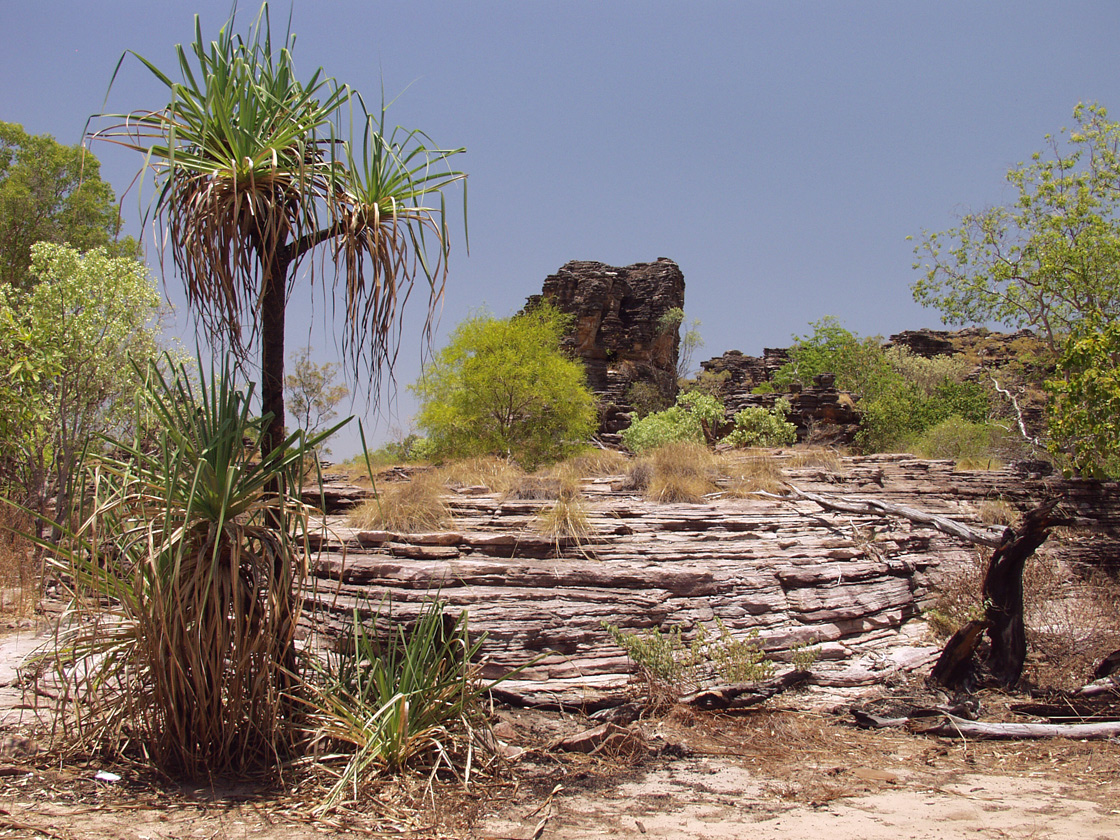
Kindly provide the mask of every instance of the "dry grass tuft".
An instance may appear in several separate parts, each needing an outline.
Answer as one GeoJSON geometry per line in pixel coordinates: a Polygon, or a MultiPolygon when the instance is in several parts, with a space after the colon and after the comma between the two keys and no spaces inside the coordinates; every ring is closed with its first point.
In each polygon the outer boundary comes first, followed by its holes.
{"type": "Polygon", "coordinates": [[[630,458],[620,451],[605,449],[591,449],[580,454],[571,456],[552,469],[568,471],[578,476],[590,478],[625,474],[630,466],[630,458]]]}
{"type": "Polygon", "coordinates": [[[634,463],[630,471],[630,483],[634,489],[643,491],[648,500],[665,503],[700,503],[706,495],[719,489],[713,480],[718,474],[714,454],[702,444],[690,442],[676,442],[658,448],[634,463]]]}
{"type": "Polygon", "coordinates": [[[536,520],[535,527],[541,534],[559,543],[573,541],[579,544],[589,539],[594,532],[589,519],[589,508],[586,500],[578,496],[561,497],[551,506],[541,511],[536,520]]]}
{"type": "Polygon", "coordinates": [[[781,463],[770,450],[762,449],[751,449],[734,453],[734,457],[726,457],[722,464],[722,471],[728,482],[727,495],[734,498],[744,498],[760,491],[778,494],[786,493],[781,463]]]}
{"type": "Polygon", "coordinates": [[[450,509],[444,500],[445,488],[437,473],[428,471],[416,476],[410,481],[383,485],[379,488],[377,497],[367,501],[350,514],[347,521],[352,527],[410,533],[434,530],[447,526],[451,519],[450,509]]]}
{"type": "Polygon", "coordinates": [[[453,462],[440,467],[437,472],[440,482],[452,488],[464,487],[485,486],[495,494],[507,494],[525,474],[520,468],[508,460],[494,456],[479,456],[453,462]]]}
{"type": "Polygon", "coordinates": [[[977,512],[980,519],[985,525],[1010,526],[1018,519],[1017,511],[1010,503],[1002,499],[989,499],[981,502],[977,507],[977,512]]]}
{"type": "Polygon", "coordinates": [[[815,446],[801,449],[794,449],[791,453],[787,463],[790,468],[795,469],[818,467],[834,472],[842,472],[843,468],[842,459],[839,453],[835,449],[824,447],[815,446]]]}

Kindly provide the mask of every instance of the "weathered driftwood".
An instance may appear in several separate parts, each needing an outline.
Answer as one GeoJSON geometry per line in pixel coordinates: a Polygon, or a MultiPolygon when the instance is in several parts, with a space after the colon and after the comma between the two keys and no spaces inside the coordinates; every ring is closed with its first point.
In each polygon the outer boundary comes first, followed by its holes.
{"type": "Polygon", "coordinates": [[[789,484],[791,492],[796,496],[811,501],[828,510],[862,514],[894,515],[935,529],[975,544],[997,547],[1003,538],[1002,533],[988,529],[981,529],[970,527],[953,519],[904,505],[891,503],[877,499],[837,497],[805,491],[789,484]]]}
{"type": "Polygon", "coordinates": [[[807,682],[811,676],[811,672],[800,670],[791,670],[777,677],[765,681],[712,686],[680,697],[678,703],[706,710],[725,710],[745,708],[759,704],[790,688],[807,682]]]}
{"type": "Polygon", "coordinates": [[[1019,740],[1061,738],[1084,740],[1104,740],[1120,736],[1120,722],[1071,724],[1015,723],[993,723],[968,720],[951,715],[945,715],[940,719],[910,719],[907,726],[911,731],[927,734],[989,739],[1019,740]]]}

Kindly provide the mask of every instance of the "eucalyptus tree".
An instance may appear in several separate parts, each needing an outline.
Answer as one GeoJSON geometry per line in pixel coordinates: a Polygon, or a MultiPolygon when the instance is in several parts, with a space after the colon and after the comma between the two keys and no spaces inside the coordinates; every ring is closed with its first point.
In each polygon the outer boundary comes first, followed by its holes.
{"type": "Polygon", "coordinates": [[[371,113],[358,93],[318,68],[303,79],[297,75],[292,56],[296,39],[289,29],[281,44],[273,42],[267,2],[244,38],[233,33],[233,16],[212,41],[206,41],[196,15],[194,43],[176,46],[177,75],[168,74],[137,53],[132,54],[167,88],[167,103],[153,110],[101,115],[109,124],[94,134],[145,154],[143,169],[152,171],[157,189],[145,212],[145,223],[155,221],[203,330],[244,356],[259,342],[262,414],[271,415],[263,440],[265,454],[284,441],[284,356],[286,304],[300,266],[308,260],[312,282],[342,293],[343,347],[354,372],[367,370],[375,389],[384,368],[392,366],[399,334],[401,308],[416,284],[427,286],[429,324],[446,279],[449,246],[444,190],[459,181],[465,183],[465,174],[451,169],[450,158],[465,150],[435,148],[424,132],[386,127],[386,104],[371,113]],[[329,256],[318,267],[307,257],[322,247],[329,256]]]}

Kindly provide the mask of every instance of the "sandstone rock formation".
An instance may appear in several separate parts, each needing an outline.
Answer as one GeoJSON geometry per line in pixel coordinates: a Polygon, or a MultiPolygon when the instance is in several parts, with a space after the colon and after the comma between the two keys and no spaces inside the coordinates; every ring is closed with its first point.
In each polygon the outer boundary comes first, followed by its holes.
{"type": "MultiPolygon", "coordinates": [[[[472,632],[486,633],[487,674],[495,675],[539,657],[510,688],[532,702],[594,706],[626,684],[630,663],[601,626],[604,621],[634,632],[675,625],[690,633],[719,619],[737,638],[755,632],[775,658],[788,657],[790,646],[815,640],[822,654],[815,678],[822,685],[859,685],[876,681],[901,658],[917,663],[933,660],[937,647],[888,656],[883,650],[930,599],[934,578],[943,569],[972,561],[976,549],[953,538],[889,516],[830,513],[805,500],[711,498],[705,504],[654,504],[631,493],[619,477],[584,481],[594,536],[581,542],[543,538],[534,528],[535,516],[549,501],[513,501],[490,493],[449,496],[455,526],[435,534],[359,532],[332,516],[313,562],[314,578],[307,594],[319,617],[343,627],[355,608],[411,618],[424,599],[439,596],[455,610],[468,609],[472,632]]],[[[1062,494],[1079,525],[1043,550],[1067,563],[1102,563],[1120,549],[1120,509],[1115,484],[1057,480],[1011,468],[992,472],[958,472],[950,462],[918,460],[904,454],[845,458],[840,468],[785,466],[784,477],[797,486],[815,492],[877,498],[910,505],[977,525],[981,503],[999,497],[1022,511],[1047,494],[1062,494]]]]}
{"type": "Polygon", "coordinates": [[[530,297],[530,302],[543,297],[561,310],[574,316],[575,323],[566,343],[585,364],[589,384],[607,408],[605,431],[616,431],[628,424],[628,417],[620,417],[618,407],[625,409],[627,391],[633,382],[644,381],[654,384],[669,401],[675,397],[679,337],[677,328],[666,329],[661,324],[662,317],[671,309],[684,307],[684,277],[679,267],[671,259],[659,258],[656,262],[614,267],[591,261],[571,261],[545,280],[541,296],[530,297]]]}

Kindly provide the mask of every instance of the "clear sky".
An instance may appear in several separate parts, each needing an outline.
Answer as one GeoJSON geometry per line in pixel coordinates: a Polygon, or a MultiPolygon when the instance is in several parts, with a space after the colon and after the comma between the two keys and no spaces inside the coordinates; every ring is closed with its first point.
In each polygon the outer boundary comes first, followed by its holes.
{"type": "MultiPolygon", "coordinates": [[[[272,4],[274,27],[282,28],[291,9],[297,68],[308,74],[318,66],[372,98],[396,98],[389,121],[422,129],[439,144],[469,149],[458,162],[470,175],[470,255],[456,237],[437,345],[466,313],[482,304],[501,316],[513,312],[565,261],[584,258],[619,265],[670,256],[686,277],[686,313],[702,321],[703,359],[733,349],[759,355],[765,346],[783,346],[821,316],[834,315],[860,335],[939,325],[938,314],[918,307],[911,299],[913,234],[950,227],[961,213],[1009,200],[1004,174],[1069,122],[1077,101],[1097,101],[1120,114],[1120,2],[1097,2],[704,2],[618,2],[296,0],[272,4]]],[[[173,46],[193,38],[193,14],[200,14],[204,33],[214,35],[229,15],[230,0],[0,1],[0,118],[75,144],[89,115],[101,110],[115,65],[125,50],[134,50],[168,71],[175,69],[173,46]]],[[[126,59],[106,104],[109,111],[159,108],[162,92],[139,62],[126,59]]],[[[289,348],[310,340],[320,358],[330,358],[335,344],[321,297],[290,314],[289,348]]],[[[123,194],[141,162],[136,155],[102,146],[103,175],[123,194]]],[[[410,320],[396,374],[403,387],[419,374],[420,325],[410,320]]],[[[390,422],[406,428],[415,406],[402,386],[391,421],[381,418],[373,437],[384,438],[390,422]]],[[[131,233],[140,232],[135,190],[123,203],[131,233]]],[[[378,424],[360,383],[354,410],[378,424]]],[[[243,0],[238,27],[246,30],[259,6],[243,0]]],[[[352,433],[334,448],[337,456],[356,450],[352,433]]],[[[167,277],[168,297],[181,302],[176,277],[167,277]]],[[[150,261],[159,270],[151,234],[146,235],[150,261]]]]}

